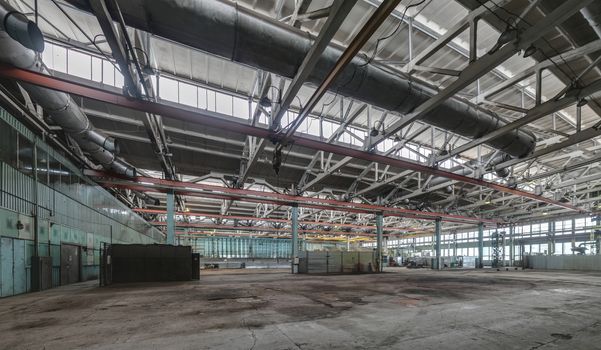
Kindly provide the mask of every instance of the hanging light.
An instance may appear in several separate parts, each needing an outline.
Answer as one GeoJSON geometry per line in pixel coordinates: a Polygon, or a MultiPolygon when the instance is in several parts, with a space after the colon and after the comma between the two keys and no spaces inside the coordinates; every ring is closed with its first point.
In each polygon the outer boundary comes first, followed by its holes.
{"type": "Polygon", "coordinates": [[[279,175],[280,168],[282,163],[282,145],[278,143],[274,149],[273,153],[272,166],[277,176],[278,175],[279,175]]]}
{"type": "Polygon", "coordinates": [[[377,136],[378,136],[379,132],[375,127],[373,127],[370,132],[370,136],[374,137],[377,136]]]}
{"type": "Polygon", "coordinates": [[[582,107],[588,104],[588,101],[585,99],[583,98],[579,100],[576,106],[578,107],[582,107]]]}
{"type": "Polygon", "coordinates": [[[499,50],[501,47],[517,38],[517,30],[509,25],[508,25],[506,29],[499,37],[496,44],[492,47],[488,54],[492,54],[499,50]]]}
{"type": "Polygon", "coordinates": [[[537,49],[536,47],[531,44],[529,47],[524,50],[524,52],[523,57],[526,58],[531,56],[536,53],[537,49]]]}
{"type": "Polygon", "coordinates": [[[271,107],[272,102],[271,101],[268,96],[263,96],[259,101],[259,103],[261,106],[266,108],[271,107]]]}

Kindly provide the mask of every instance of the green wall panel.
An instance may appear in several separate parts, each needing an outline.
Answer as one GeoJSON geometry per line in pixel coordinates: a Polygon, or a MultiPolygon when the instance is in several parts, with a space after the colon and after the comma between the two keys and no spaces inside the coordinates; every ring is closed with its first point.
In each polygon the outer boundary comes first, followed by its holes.
{"type": "Polygon", "coordinates": [[[74,244],[90,250],[82,254],[82,275],[84,279],[95,278],[98,273],[99,251],[102,242],[112,242],[133,243],[151,243],[164,241],[163,234],[101,187],[83,175],[80,169],[34,134],[15,118],[0,108],[0,137],[3,137],[0,152],[0,296],[14,295],[30,290],[30,263],[34,248],[35,215],[37,222],[40,255],[51,255],[53,264],[53,286],[60,284],[60,243],[74,244]],[[25,226],[20,230],[16,229],[19,220],[25,226]],[[31,149],[30,158],[21,151],[31,149]],[[37,160],[34,156],[33,149],[37,149],[37,160]],[[24,145],[17,153],[18,145],[24,145]]]}

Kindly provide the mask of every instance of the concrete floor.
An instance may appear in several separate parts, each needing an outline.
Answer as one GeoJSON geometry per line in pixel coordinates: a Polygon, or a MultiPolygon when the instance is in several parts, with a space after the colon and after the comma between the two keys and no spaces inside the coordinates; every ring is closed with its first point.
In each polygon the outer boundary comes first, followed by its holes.
{"type": "Polygon", "coordinates": [[[411,270],[395,268],[384,274],[332,276],[289,275],[286,271],[204,271],[199,282],[114,286],[102,289],[89,282],[0,300],[0,349],[359,349],[601,349],[601,274],[523,271],[451,271],[411,270]]]}

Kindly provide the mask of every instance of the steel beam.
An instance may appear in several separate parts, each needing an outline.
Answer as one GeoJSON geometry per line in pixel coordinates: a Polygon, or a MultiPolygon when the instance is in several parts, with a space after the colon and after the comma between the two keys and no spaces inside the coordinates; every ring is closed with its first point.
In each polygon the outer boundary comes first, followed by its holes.
{"type": "MultiPolygon", "coordinates": [[[[276,103],[272,117],[270,129],[278,129],[282,118],[288,109],[301,88],[319,60],[323,52],[330,43],[333,37],[348,14],[355,4],[357,0],[343,1],[345,0],[335,0],[330,8],[328,18],[320,31],[316,40],[307,54],[282,99],[279,103],[276,103]]],[[[265,139],[261,139],[256,147],[250,151],[249,161],[245,164],[239,180],[239,187],[243,184],[250,170],[264,149],[267,141],[265,139]]],[[[296,22],[296,10],[291,19],[292,24],[296,22]]],[[[296,8],[300,11],[302,9],[296,8]]]]}
{"type": "Polygon", "coordinates": [[[376,10],[356,36],[349,44],[335,64],[325,77],[321,84],[317,88],[305,105],[299,112],[298,116],[289,128],[281,132],[285,140],[294,134],[297,129],[327,91],[332,83],[340,74],[343,70],[352,60],[363,46],[400,2],[402,0],[385,0],[376,10]]]}
{"type": "Polygon", "coordinates": [[[381,206],[361,203],[341,201],[330,199],[299,196],[255,190],[231,188],[214,185],[176,181],[146,177],[138,177],[131,179],[117,177],[111,174],[92,170],[85,170],[86,175],[96,178],[96,181],[111,187],[126,188],[145,191],[162,192],[174,191],[183,194],[193,196],[206,196],[212,198],[235,198],[241,201],[249,201],[270,203],[288,205],[297,204],[303,207],[365,213],[383,212],[390,216],[413,217],[425,220],[433,220],[439,217],[447,221],[468,222],[478,222],[483,221],[496,224],[497,220],[487,220],[476,217],[469,217],[447,214],[381,206]]]}
{"type": "MultiPolygon", "coordinates": [[[[175,216],[199,217],[197,216],[222,220],[264,222],[281,223],[286,224],[292,221],[288,219],[246,216],[240,215],[224,215],[205,212],[198,212],[187,211],[183,212],[175,212],[175,216]]],[[[345,228],[351,228],[367,230],[375,230],[377,226],[371,225],[365,225],[344,223],[340,223],[333,221],[315,221],[299,220],[299,224],[314,226],[327,226],[345,228]]],[[[166,215],[167,211],[158,209],[135,208],[131,209],[137,213],[166,215]]],[[[385,231],[423,231],[423,229],[403,226],[404,227],[385,228],[385,231]]]]}
{"type": "Polygon", "coordinates": [[[435,255],[436,267],[434,267],[438,270],[442,270],[441,261],[441,220],[436,218],[435,223],[435,255]]]}
{"type": "Polygon", "coordinates": [[[325,23],[321,29],[314,43],[305,57],[286,91],[283,95],[281,102],[275,106],[275,110],[272,115],[272,120],[271,129],[279,129],[281,120],[284,114],[288,109],[306,80],[313,71],[323,52],[327,48],[340,26],[358,0],[334,0],[330,9],[328,17],[325,23]]]}
{"type": "MultiPolygon", "coordinates": [[[[386,152],[386,156],[387,155],[393,154],[404,147],[407,143],[411,141],[420,135],[427,130],[432,127],[428,125],[422,125],[420,128],[407,137],[400,141],[390,150],[386,152]]],[[[346,193],[347,196],[350,196],[350,191],[355,191],[356,187],[361,180],[365,177],[371,168],[377,164],[376,162],[372,162],[367,166],[349,187],[346,193]]],[[[385,182],[384,178],[382,181],[377,181],[373,184],[369,186],[369,189],[372,190],[380,187],[390,182],[385,182]]],[[[404,174],[399,176],[398,175],[397,179],[401,177],[409,174],[410,172],[405,171],[401,173],[404,174]]],[[[369,191],[363,190],[361,193],[365,193],[369,191]]],[[[410,130],[407,130],[407,134],[408,134],[410,130]]],[[[361,194],[359,192],[355,195],[361,194]]]]}
{"type": "Polygon", "coordinates": [[[376,247],[377,253],[376,251],[377,257],[378,267],[377,271],[380,272],[384,271],[383,270],[383,256],[382,252],[383,246],[382,247],[383,235],[383,213],[379,211],[376,215],[376,229],[377,249],[376,247]]]}
{"type": "Polygon", "coordinates": [[[601,135],[601,128],[596,127],[592,127],[573,134],[564,140],[535,151],[529,155],[522,158],[515,158],[499,164],[495,167],[500,168],[504,168],[524,162],[530,160],[539,158],[545,155],[565,149],[569,147],[601,135]]]}
{"type": "MultiPolygon", "coordinates": [[[[52,89],[74,94],[95,100],[155,114],[164,115],[174,119],[258,137],[270,139],[276,137],[268,130],[232,120],[228,117],[215,112],[205,111],[196,111],[156,102],[150,101],[130,99],[116,93],[86,84],[46,75],[0,64],[0,76],[52,89]]],[[[290,139],[296,145],[380,163],[410,170],[422,172],[463,182],[490,188],[499,191],[518,195],[539,201],[578,211],[582,209],[528,192],[514,189],[494,183],[457,174],[410,161],[399,159],[335,144],[329,144],[310,137],[293,135],[290,139]]]]}
{"type": "Polygon", "coordinates": [[[370,147],[374,147],[381,142],[412,122],[421,118],[433,110],[449,98],[463,89],[483,75],[489,72],[501,63],[508,59],[517,52],[525,49],[531,44],[545,35],[555,28],[556,25],[561,23],[594,0],[566,0],[558,8],[521,34],[515,41],[506,44],[495,52],[484,56],[469,64],[463,71],[457,80],[456,80],[437,94],[415,108],[412,112],[390,126],[384,134],[375,139],[370,147]]]}
{"type": "MultiPolygon", "coordinates": [[[[90,6],[93,12],[96,17],[107,42],[124,78],[126,93],[137,98],[141,98],[143,90],[147,98],[155,100],[154,91],[150,82],[142,75],[142,71],[138,62],[136,53],[126,31],[125,25],[122,20],[121,14],[117,3],[113,1],[99,0],[90,0],[90,6]],[[113,19],[109,11],[109,7],[119,14],[120,33],[113,25],[113,19]],[[119,33],[122,36],[123,42],[119,39],[119,33]]],[[[175,168],[171,160],[170,155],[162,125],[162,120],[160,116],[146,113],[143,123],[148,137],[160,162],[166,177],[173,179],[177,178],[175,168]]],[[[182,198],[177,197],[177,202],[183,208],[185,204],[182,198]]]]}
{"type": "Polygon", "coordinates": [[[291,245],[292,269],[291,273],[298,273],[299,261],[298,233],[299,226],[298,225],[298,206],[294,204],[291,208],[291,237],[292,241],[291,245]]]}
{"type": "Polygon", "coordinates": [[[446,45],[458,35],[468,28],[470,24],[476,21],[484,15],[490,13],[490,8],[496,6],[503,6],[511,1],[509,0],[502,0],[499,2],[489,1],[471,12],[466,16],[460,20],[452,27],[447,30],[446,33],[439,37],[410,61],[402,70],[410,74],[418,69],[419,65],[425,61],[446,45]]]}
{"type": "Polygon", "coordinates": [[[477,268],[483,268],[483,245],[484,247],[483,238],[483,231],[484,227],[483,223],[479,223],[478,226],[478,261],[477,268]]]}
{"type": "Polygon", "coordinates": [[[601,50],[601,40],[596,40],[583,46],[575,48],[540,62],[535,65],[524,70],[510,78],[487,90],[472,98],[471,103],[482,103],[487,99],[518,83],[523,80],[532,75],[537,71],[547,69],[554,66],[556,62],[569,62],[575,59],[581,58],[583,56],[601,50]]]}
{"type": "Polygon", "coordinates": [[[320,182],[327,177],[328,177],[345,166],[355,158],[348,156],[339,161],[335,164],[327,169],[322,173],[321,173],[309,182],[303,186],[302,190],[298,191],[301,192],[310,188],[320,182]]]}
{"type": "Polygon", "coordinates": [[[443,161],[493,139],[510,131],[542,118],[576,103],[581,99],[598,93],[601,89],[601,79],[585,87],[574,91],[575,92],[558,99],[554,99],[538,105],[530,110],[523,117],[501,127],[492,132],[467,143],[454,149],[446,155],[436,160],[443,161]]]}
{"type": "Polygon", "coordinates": [[[89,3],[93,13],[97,19],[108,44],[124,78],[125,84],[129,92],[132,92],[133,94],[138,96],[138,83],[131,69],[126,51],[119,39],[117,32],[113,25],[113,21],[108,9],[105,0],[90,0],[89,3]]]}
{"type": "MultiPolygon", "coordinates": [[[[298,187],[298,192],[301,193],[306,189],[311,186],[316,184],[332,173],[327,170],[323,173],[328,175],[320,174],[321,178],[319,180],[315,181],[317,178],[311,181],[311,185],[307,185],[306,183],[311,172],[314,166],[318,159],[321,155],[321,152],[316,152],[313,157],[304,173],[299,182],[298,187]]],[[[367,105],[363,104],[354,112],[344,120],[334,132],[325,142],[330,143],[336,140],[344,131],[348,125],[352,124],[357,117],[367,108],[367,105]]],[[[346,160],[346,163],[340,164],[339,168],[349,162],[351,160],[346,160]]]]}
{"type": "Polygon", "coordinates": [[[566,172],[601,161],[601,155],[588,159],[569,165],[563,166],[562,168],[539,174],[531,176],[523,180],[525,182],[532,181],[545,178],[564,172],[566,172]]]}
{"type": "MultiPolygon", "coordinates": [[[[262,227],[258,226],[230,225],[219,224],[199,223],[187,223],[181,222],[176,224],[176,228],[198,228],[211,230],[234,231],[274,232],[290,234],[292,226],[288,228],[262,227]]],[[[300,233],[326,235],[349,236],[376,237],[376,234],[372,233],[358,232],[331,231],[308,229],[302,229],[298,228],[296,232],[300,233]]],[[[167,225],[167,222],[155,221],[150,222],[153,226],[162,227],[167,225]]],[[[383,235],[387,237],[401,237],[405,235],[401,233],[397,234],[390,233],[383,235]]]]}

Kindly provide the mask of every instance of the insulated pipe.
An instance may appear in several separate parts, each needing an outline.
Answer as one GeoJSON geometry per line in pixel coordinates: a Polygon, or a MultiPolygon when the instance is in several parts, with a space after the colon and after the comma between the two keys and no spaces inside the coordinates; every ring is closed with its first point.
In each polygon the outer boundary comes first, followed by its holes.
{"type": "Polygon", "coordinates": [[[589,6],[585,7],[580,11],[583,16],[588,22],[597,35],[601,38],[601,2],[597,1],[590,4],[589,6]]]}
{"type": "MultiPolygon", "coordinates": [[[[38,103],[51,117],[56,124],[62,127],[65,132],[76,141],[83,151],[89,155],[96,163],[119,174],[134,177],[136,173],[135,168],[115,157],[114,152],[118,153],[119,148],[114,138],[106,136],[95,130],[87,117],[77,105],[73,99],[67,94],[34,85],[23,83],[23,87],[34,101],[38,103]]],[[[0,2],[0,19],[1,26],[0,35],[0,61],[28,70],[49,74],[40,57],[34,50],[43,49],[43,38],[35,23],[26,20],[25,16],[15,11],[7,4],[0,2]]]]}
{"type": "Polygon", "coordinates": [[[35,23],[27,19],[25,15],[7,6],[0,6],[0,30],[4,31],[13,39],[17,41],[27,48],[41,53],[44,49],[44,39],[42,33],[35,23]]]}
{"type": "MultiPolygon", "coordinates": [[[[316,39],[307,33],[229,2],[218,0],[117,0],[126,24],[131,26],[230,60],[290,78],[294,76],[316,39]]],[[[438,92],[417,82],[408,80],[376,64],[368,63],[361,57],[355,57],[331,86],[332,91],[390,111],[406,114],[438,92]]],[[[451,98],[423,118],[424,122],[469,138],[478,138],[507,124],[494,114],[478,110],[472,106],[458,99],[451,98]]],[[[535,148],[535,136],[518,128],[486,143],[490,146],[514,157],[526,156],[535,148]]],[[[307,81],[318,85],[343,52],[341,47],[330,45],[324,52],[307,81]]],[[[70,3],[90,12],[88,0],[66,0],[70,3]]]]}

